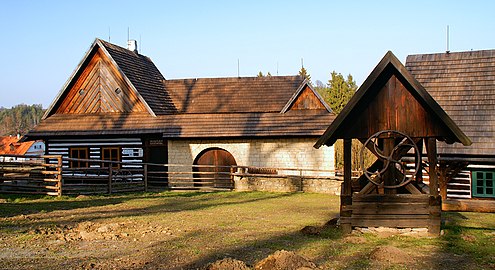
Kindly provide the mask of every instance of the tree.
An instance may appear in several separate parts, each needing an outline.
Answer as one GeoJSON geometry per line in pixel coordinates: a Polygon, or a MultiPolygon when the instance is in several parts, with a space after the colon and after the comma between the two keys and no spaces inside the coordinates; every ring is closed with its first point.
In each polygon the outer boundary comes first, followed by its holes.
{"type": "Polygon", "coordinates": [[[36,126],[40,121],[44,113],[44,111],[41,104],[33,105],[29,105],[21,104],[15,106],[10,109],[0,108],[0,136],[12,135],[16,135],[18,134],[23,135],[36,126]]]}
{"type": "Polygon", "coordinates": [[[271,77],[272,76],[270,72],[268,72],[265,76],[260,70],[259,73],[258,72],[257,77],[271,77]]]}
{"type": "Polygon", "coordinates": [[[310,82],[311,82],[311,77],[310,75],[304,67],[301,67],[300,71],[299,72],[299,76],[300,76],[306,79],[310,82]]]}
{"type": "Polygon", "coordinates": [[[357,85],[350,73],[347,77],[346,81],[342,75],[342,74],[332,71],[331,78],[328,82],[328,91],[325,96],[328,103],[331,108],[336,114],[340,113],[345,106],[357,90],[357,85]]]}
{"type": "MultiPolygon", "coordinates": [[[[335,114],[339,114],[357,90],[357,85],[350,73],[345,80],[341,73],[339,73],[332,71],[330,80],[326,86],[321,83],[317,83],[316,89],[328,104],[335,114]]],[[[353,140],[352,145],[352,170],[360,170],[359,164],[361,144],[358,140],[353,140]]],[[[338,139],[334,146],[335,148],[335,165],[336,169],[343,169],[343,141],[338,139]]],[[[371,152],[365,150],[364,161],[365,165],[368,166],[375,160],[371,152]]]]}

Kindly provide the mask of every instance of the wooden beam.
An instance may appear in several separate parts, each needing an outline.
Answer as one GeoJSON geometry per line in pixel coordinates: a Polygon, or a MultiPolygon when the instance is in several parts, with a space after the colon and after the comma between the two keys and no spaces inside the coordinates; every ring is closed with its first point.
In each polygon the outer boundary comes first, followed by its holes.
{"type": "Polygon", "coordinates": [[[344,139],[343,147],[344,153],[344,181],[342,185],[341,194],[341,199],[340,218],[341,216],[340,225],[343,233],[347,234],[352,232],[352,226],[351,222],[352,210],[345,208],[352,205],[352,162],[352,139],[344,139]]]}
{"type": "Polygon", "coordinates": [[[403,187],[407,188],[405,189],[407,190],[412,194],[422,194],[422,192],[415,187],[412,183],[411,181],[410,183],[409,183],[403,187]]]}
{"type": "Polygon", "coordinates": [[[352,193],[352,182],[351,184],[352,178],[352,140],[350,139],[344,139],[344,184],[343,195],[351,195],[352,193]]]}
{"type": "Polygon", "coordinates": [[[423,138],[420,138],[419,141],[415,142],[417,147],[418,147],[419,153],[419,157],[420,157],[418,162],[420,162],[419,170],[416,173],[416,179],[415,179],[417,183],[422,183],[423,181],[423,171],[422,173],[423,165],[422,161],[423,155],[423,138]]]}
{"type": "Polygon", "coordinates": [[[438,188],[438,184],[439,184],[438,180],[437,167],[437,158],[436,139],[434,138],[428,138],[427,141],[427,153],[429,164],[429,179],[430,195],[434,196],[438,196],[439,195],[438,188]]]}
{"type": "Polygon", "coordinates": [[[436,235],[440,235],[441,217],[441,213],[442,199],[438,192],[439,183],[437,171],[437,157],[436,138],[428,138],[426,142],[427,153],[429,164],[430,200],[430,209],[428,231],[431,234],[436,235]]]}
{"type": "Polygon", "coordinates": [[[465,199],[446,199],[448,200],[443,200],[442,205],[442,211],[463,212],[470,212],[491,213],[495,213],[495,200],[487,200],[465,199]]]}

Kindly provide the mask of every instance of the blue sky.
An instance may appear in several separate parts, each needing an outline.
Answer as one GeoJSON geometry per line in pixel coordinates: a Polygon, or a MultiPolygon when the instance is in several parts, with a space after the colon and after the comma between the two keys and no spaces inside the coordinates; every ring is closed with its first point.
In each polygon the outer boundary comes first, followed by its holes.
{"type": "Polygon", "coordinates": [[[0,0],[0,80],[1,106],[8,107],[21,103],[49,105],[78,64],[96,37],[101,38],[125,47],[129,27],[131,39],[137,39],[140,53],[151,57],[166,79],[237,76],[237,63],[239,58],[241,76],[255,76],[259,72],[283,75],[296,75],[301,66],[301,58],[314,81],[327,82],[333,70],[345,75],[352,74],[359,85],[389,49],[404,63],[407,54],[444,52],[446,48],[446,26],[450,25],[450,51],[495,49],[495,1],[257,1],[125,1],[48,1],[0,0]]]}

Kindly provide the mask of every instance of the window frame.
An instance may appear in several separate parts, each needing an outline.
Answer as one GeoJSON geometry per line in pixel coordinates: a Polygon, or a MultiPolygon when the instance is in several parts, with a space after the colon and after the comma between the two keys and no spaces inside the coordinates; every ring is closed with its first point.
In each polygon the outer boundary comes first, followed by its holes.
{"type": "MultiPolygon", "coordinates": [[[[122,158],[121,147],[116,146],[118,147],[112,146],[114,147],[101,147],[100,152],[101,150],[101,159],[107,161],[111,161],[122,162],[122,158]],[[116,150],[116,153],[117,155],[115,159],[112,153],[112,150],[116,150]],[[105,153],[106,150],[109,151],[110,157],[106,156],[105,153]]],[[[117,169],[117,170],[121,168],[121,164],[119,163],[112,163],[112,169],[117,169]]],[[[103,164],[102,162],[102,167],[106,167],[104,162],[103,164]]]]}
{"type": "Polygon", "coordinates": [[[472,187],[472,197],[487,198],[495,198],[495,171],[489,170],[478,170],[476,171],[472,171],[471,173],[472,187]],[[479,185],[478,181],[482,181],[482,185],[479,185]],[[486,177],[491,174],[491,179],[486,177]],[[483,192],[478,192],[478,191],[481,187],[482,191],[483,192]],[[488,193],[488,189],[491,189],[491,193],[488,193]],[[481,176],[481,179],[479,179],[479,176],[481,176]]]}
{"type": "MultiPolygon", "coordinates": [[[[89,159],[89,148],[87,147],[70,147],[69,150],[69,158],[80,159],[89,159]],[[85,153],[85,157],[81,157],[81,153],[85,153]],[[74,156],[74,152],[77,152],[77,157],[74,156]]],[[[87,161],[76,161],[70,160],[69,165],[70,168],[88,168],[89,166],[89,162],[87,161]]]]}

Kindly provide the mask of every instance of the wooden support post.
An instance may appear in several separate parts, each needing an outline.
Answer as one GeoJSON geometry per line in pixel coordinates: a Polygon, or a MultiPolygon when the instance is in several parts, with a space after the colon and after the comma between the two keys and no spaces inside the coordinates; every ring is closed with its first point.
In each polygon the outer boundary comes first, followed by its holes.
{"type": "Polygon", "coordinates": [[[63,164],[62,160],[62,156],[58,156],[57,159],[57,167],[56,169],[58,173],[57,176],[57,183],[58,191],[57,189],[58,197],[62,196],[63,181],[62,174],[62,168],[63,164]]]}
{"type": "Polygon", "coordinates": [[[112,192],[112,177],[113,179],[112,174],[113,174],[112,169],[112,164],[110,163],[107,165],[109,166],[108,171],[108,194],[111,194],[112,192]]]}
{"type": "MultiPolygon", "coordinates": [[[[383,176],[383,182],[385,186],[389,186],[396,185],[396,177],[395,168],[394,164],[389,164],[388,168],[385,172],[383,176]]],[[[385,156],[390,156],[392,153],[395,146],[395,138],[387,138],[385,139],[384,140],[384,151],[383,151],[385,156]]],[[[384,191],[385,194],[397,194],[397,189],[385,188],[384,191]]]]}
{"type": "Polygon", "coordinates": [[[437,170],[437,158],[436,139],[434,138],[428,138],[427,141],[427,153],[429,164],[429,179],[430,195],[434,196],[438,196],[439,195],[438,188],[439,186],[437,170]]]}
{"type": "Polygon", "coordinates": [[[441,218],[441,212],[442,200],[439,194],[438,187],[437,163],[437,159],[436,138],[427,138],[427,153],[429,164],[429,180],[430,184],[429,215],[429,223],[428,230],[430,234],[438,235],[440,234],[441,218]]]}
{"type": "Polygon", "coordinates": [[[144,164],[144,168],[143,166],[144,172],[144,191],[147,192],[148,192],[148,164],[144,164]]]}
{"type": "Polygon", "coordinates": [[[440,174],[439,181],[439,189],[440,195],[442,198],[442,200],[446,200],[447,198],[447,182],[448,184],[447,173],[448,169],[445,165],[445,167],[440,167],[439,170],[439,176],[440,174]]]}
{"type": "Polygon", "coordinates": [[[352,139],[344,139],[344,173],[344,181],[342,185],[341,192],[340,218],[340,225],[344,234],[352,233],[352,226],[351,221],[352,211],[349,206],[352,206],[352,162],[351,156],[352,152],[352,139]]]}
{"type": "Polygon", "coordinates": [[[422,160],[423,154],[423,139],[420,139],[419,142],[416,142],[417,148],[418,146],[419,156],[419,160],[420,164],[419,169],[416,173],[416,179],[415,179],[417,183],[422,183],[423,181],[423,171],[422,173],[423,168],[423,164],[422,160]]]}

